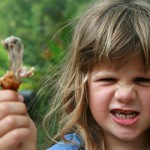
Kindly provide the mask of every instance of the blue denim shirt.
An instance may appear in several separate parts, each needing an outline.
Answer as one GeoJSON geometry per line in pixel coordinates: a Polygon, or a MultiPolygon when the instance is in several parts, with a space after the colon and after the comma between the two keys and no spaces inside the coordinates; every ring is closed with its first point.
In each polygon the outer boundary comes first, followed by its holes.
{"type": "Polygon", "coordinates": [[[72,143],[68,143],[60,142],[56,144],[55,144],[51,147],[46,150],[79,150],[80,149],[80,145],[83,145],[81,138],[76,134],[75,133],[73,134],[69,134],[65,136],[66,139],[72,141],[70,142],[74,142],[72,143]],[[74,143],[78,143],[76,144],[72,144],[74,143]]]}

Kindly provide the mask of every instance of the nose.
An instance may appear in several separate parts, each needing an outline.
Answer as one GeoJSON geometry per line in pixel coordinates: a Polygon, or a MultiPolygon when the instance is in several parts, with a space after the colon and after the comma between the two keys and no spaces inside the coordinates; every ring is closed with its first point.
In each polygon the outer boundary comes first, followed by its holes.
{"type": "Polygon", "coordinates": [[[136,97],[136,91],[134,87],[134,85],[129,85],[131,86],[128,85],[124,86],[119,84],[115,92],[115,99],[122,103],[129,103],[133,101],[136,97]]]}

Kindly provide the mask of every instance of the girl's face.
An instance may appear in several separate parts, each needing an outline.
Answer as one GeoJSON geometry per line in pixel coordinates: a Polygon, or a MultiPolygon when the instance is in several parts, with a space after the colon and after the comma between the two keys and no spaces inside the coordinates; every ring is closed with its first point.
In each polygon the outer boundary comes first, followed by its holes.
{"type": "Polygon", "coordinates": [[[99,126],[103,128],[104,133],[105,137],[110,137],[111,141],[115,140],[124,141],[132,141],[137,140],[141,141],[145,135],[145,131],[150,127],[150,71],[145,72],[143,62],[138,56],[132,60],[129,61],[118,70],[112,67],[107,63],[94,67],[91,73],[88,84],[89,84],[89,103],[91,112],[94,118],[99,125],[99,126]]]}

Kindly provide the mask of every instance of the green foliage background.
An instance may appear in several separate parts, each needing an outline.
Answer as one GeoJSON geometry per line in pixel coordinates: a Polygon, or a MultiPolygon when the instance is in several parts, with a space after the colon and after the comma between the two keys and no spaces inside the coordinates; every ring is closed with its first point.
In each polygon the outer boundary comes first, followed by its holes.
{"type": "MultiPolygon", "coordinates": [[[[72,26],[66,26],[68,22],[79,15],[88,5],[88,4],[94,2],[91,0],[11,0],[6,0],[4,1],[0,1],[0,40],[2,40],[9,36],[13,35],[17,36],[21,38],[24,44],[24,65],[29,67],[34,66],[36,70],[34,76],[30,79],[26,79],[21,86],[20,90],[33,90],[38,89],[39,83],[42,79],[44,75],[48,72],[48,70],[58,63],[61,59],[62,55],[66,50],[70,40],[72,26]],[[62,30],[61,29],[65,26],[67,27],[62,30]]],[[[47,107],[47,102],[44,96],[42,101],[38,102],[34,99],[33,101],[31,96],[29,101],[32,101],[28,104],[29,112],[36,123],[39,131],[38,142],[38,148],[42,150],[48,146],[45,142],[45,135],[42,129],[41,123],[45,112],[47,107]]],[[[9,63],[8,59],[7,52],[1,45],[0,48],[0,77],[9,69],[9,63]]]]}

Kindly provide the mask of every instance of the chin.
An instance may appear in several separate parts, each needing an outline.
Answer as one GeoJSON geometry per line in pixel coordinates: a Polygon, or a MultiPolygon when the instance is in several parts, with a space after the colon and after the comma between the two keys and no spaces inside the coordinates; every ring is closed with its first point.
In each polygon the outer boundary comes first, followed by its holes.
{"type": "Polygon", "coordinates": [[[129,132],[131,133],[127,132],[123,132],[117,135],[115,135],[115,137],[123,142],[124,140],[124,142],[128,142],[135,141],[139,139],[143,139],[143,136],[145,135],[138,134],[135,132],[129,132]]]}

